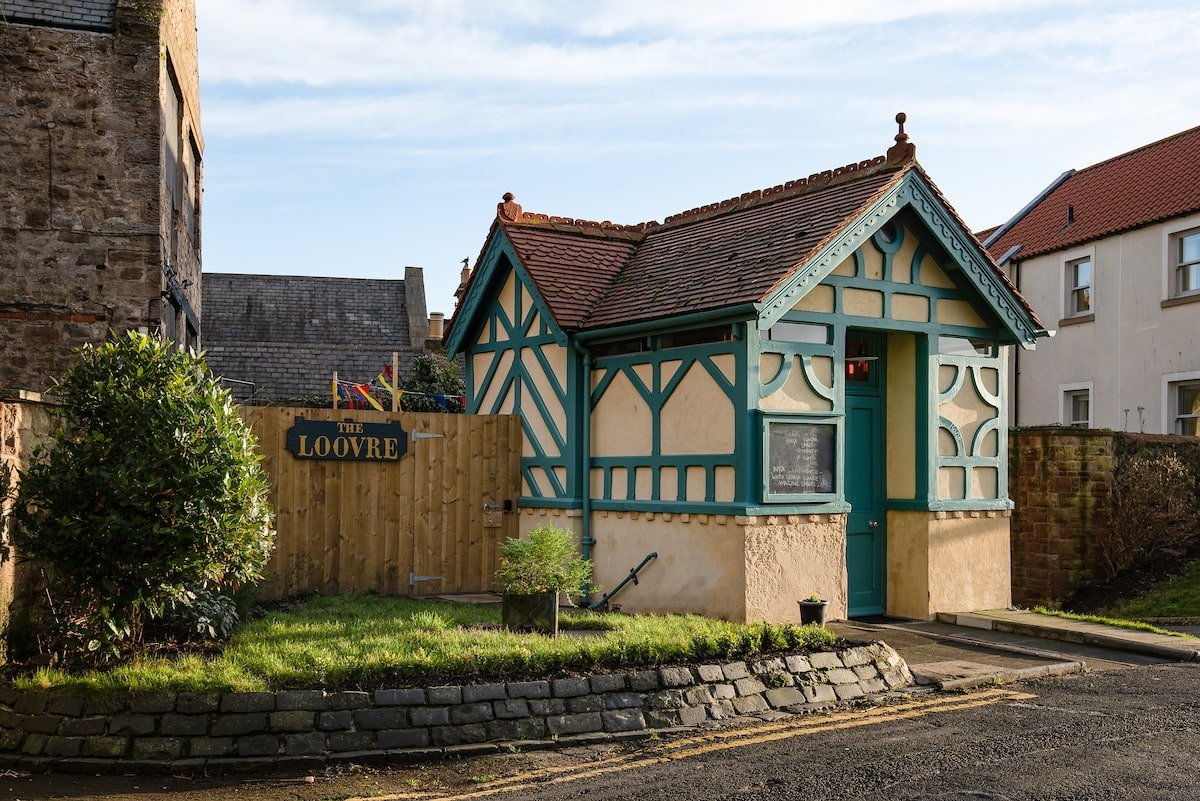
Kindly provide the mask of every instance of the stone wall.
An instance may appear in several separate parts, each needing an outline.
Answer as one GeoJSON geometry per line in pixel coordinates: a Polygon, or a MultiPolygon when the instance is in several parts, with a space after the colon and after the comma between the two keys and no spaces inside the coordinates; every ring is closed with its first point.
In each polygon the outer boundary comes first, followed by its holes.
{"type": "MultiPolygon", "coordinates": [[[[314,395],[329,398],[332,373],[344,380],[369,383],[391,362],[393,351],[399,352],[399,368],[402,376],[425,348],[428,326],[422,269],[408,267],[403,280],[352,279],[343,278],[207,273],[204,277],[204,331],[208,365],[217,376],[252,383],[255,400],[294,399],[314,395]]],[[[250,399],[252,389],[244,384],[230,383],[229,388],[239,400],[250,399]]]]}
{"type": "MultiPolygon", "coordinates": [[[[109,329],[156,328],[162,323],[164,242],[170,240],[161,216],[162,166],[160,83],[160,26],[164,25],[162,1],[154,0],[116,0],[108,33],[0,22],[0,185],[0,353],[0,386],[45,390],[70,362],[72,352],[84,343],[102,340],[109,329]]],[[[199,282],[180,290],[198,307],[199,282]]],[[[194,62],[195,24],[181,38],[189,41],[194,62]]],[[[184,272],[199,273],[198,257],[193,265],[179,265],[184,272]]],[[[171,6],[190,6],[193,0],[172,0],[171,6]]]]}
{"type": "MultiPolygon", "coordinates": [[[[25,467],[33,449],[46,442],[53,425],[48,406],[29,392],[13,401],[0,396],[0,469],[7,469],[13,481],[9,491],[16,491],[16,471],[25,467]]],[[[0,513],[0,665],[7,661],[9,637],[21,634],[29,607],[33,583],[29,579],[30,565],[18,563],[10,542],[6,519],[0,513]]],[[[0,506],[9,502],[0,496],[0,506]]]]}
{"type": "Polygon", "coordinates": [[[309,690],[251,693],[154,693],[116,700],[0,689],[0,768],[170,773],[204,770],[212,772],[310,768],[343,761],[401,761],[497,748],[503,743],[520,743],[522,747],[547,747],[582,737],[594,740],[776,711],[798,712],[906,687],[913,681],[906,663],[885,643],[873,643],[837,651],[711,664],[493,684],[334,692],[309,690]]]}
{"type": "Polygon", "coordinates": [[[1141,434],[1053,426],[1015,429],[1010,432],[1009,487],[1015,506],[1011,529],[1013,601],[1018,607],[1063,600],[1087,584],[1104,577],[1097,540],[1111,530],[1111,510],[1114,473],[1124,455],[1171,452],[1179,454],[1200,476],[1200,439],[1170,435],[1141,434]]]}
{"type": "Polygon", "coordinates": [[[1108,527],[1114,460],[1114,432],[1103,430],[1048,427],[1012,430],[1009,439],[1009,488],[1015,507],[1010,530],[1014,605],[1030,606],[1066,598],[1097,575],[1098,555],[1090,545],[1095,532],[1108,527]]]}

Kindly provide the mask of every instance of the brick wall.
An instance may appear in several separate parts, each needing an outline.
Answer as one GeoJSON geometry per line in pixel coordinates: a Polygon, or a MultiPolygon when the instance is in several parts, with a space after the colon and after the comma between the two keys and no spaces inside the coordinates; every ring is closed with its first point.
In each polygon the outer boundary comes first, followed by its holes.
{"type": "MultiPolygon", "coordinates": [[[[164,22],[162,0],[117,0],[112,6],[111,32],[97,32],[0,22],[0,176],[0,386],[45,390],[70,362],[72,352],[84,343],[102,340],[110,327],[119,330],[161,324],[165,233],[161,211],[162,165],[160,86],[163,68],[159,50],[164,22]]],[[[194,23],[186,36],[175,32],[183,64],[195,60],[194,23]]],[[[198,255],[193,263],[179,265],[187,277],[199,270],[198,255]]],[[[185,291],[198,306],[199,280],[185,291]]],[[[192,5],[193,0],[171,0],[171,9],[192,5]]]]}
{"type": "MultiPolygon", "coordinates": [[[[296,398],[313,395],[329,396],[332,373],[347,381],[368,382],[390,363],[392,351],[399,351],[401,375],[410,367],[412,360],[424,350],[427,325],[422,270],[407,267],[404,280],[388,280],[206,273],[204,277],[204,330],[208,364],[217,376],[255,383],[257,399],[296,398]]],[[[232,383],[235,398],[248,398],[249,388],[232,383]]]]}
{"type": "Polygon", "coordinates": [[[1013,603],[1021,607],[1065,599],[1088,583],[1104,579],[1101,553],[1095,543],[1100,535],[1109,532],[1114,470],[1122,458],[1132,454],[1177,453],[1200,475],[1200,438],[1077,429],[1052,426],[1011,430],[1009,441],[1009,487],[1015,506],[1011,528],[1013,603]]]}

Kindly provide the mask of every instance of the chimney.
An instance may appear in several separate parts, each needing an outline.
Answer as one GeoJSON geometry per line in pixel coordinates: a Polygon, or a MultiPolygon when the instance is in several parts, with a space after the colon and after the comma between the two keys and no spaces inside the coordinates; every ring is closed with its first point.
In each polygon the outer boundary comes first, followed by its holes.
{"type": "Polygon", "coordinates": [[[429,330],[428,339],[435,341],[442,341],[444,332],[444,313],[438,312],[431,312],[429,315],[429,330]]]}

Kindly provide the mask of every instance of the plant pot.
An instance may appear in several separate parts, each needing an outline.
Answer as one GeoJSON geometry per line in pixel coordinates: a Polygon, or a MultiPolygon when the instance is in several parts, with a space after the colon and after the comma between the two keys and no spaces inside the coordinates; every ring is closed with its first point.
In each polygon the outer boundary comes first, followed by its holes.
{"type": "Polygon", "coordinates": [[[802,600],[797,603],[799,603],[801,622],[802,625],[813,624],[824,625],[825,619],[826,601],[814,601],[802,600]]]}
{"type": "Polygon", "coordinates": [[[502,599],[502,621],[504,629],[511,631],[537,632],[557,637],[559,616],[558,591],[530,594],[503,594],[502,599]]]}

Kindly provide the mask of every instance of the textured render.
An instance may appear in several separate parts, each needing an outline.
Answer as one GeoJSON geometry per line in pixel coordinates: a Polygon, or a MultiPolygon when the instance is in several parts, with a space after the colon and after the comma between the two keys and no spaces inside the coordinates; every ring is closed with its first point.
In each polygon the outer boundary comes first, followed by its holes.
{"type": "Polygon", "coordinates": [[[658,558],[643,570],[636,585],[626,585],[614,601],[626,612],[693,613],[735,621],[746,620],[744,528],[727,515],[687,514],[662,514],[631,512],[592,512],[592,534],[596,542],[592,554],[597,584],[612,589],[649,553],[658,552],[658,558]]]}
{"type": "MultiPolygon", "coordinates": [[[[109,329],[158,328],[164,321],[164,263],[171,262],[179,275],[182,293],[195,308],[199,305],[199,254],[187,231],[179,229],[181,215],[163,206],[165,187],[161,141],[161,98],[168,62],[174,66],[184,100],[182,143],[199,128],[194,17],[190,0],[172,0],[166,5],[146,0],[125,0],[111,5],[115,33],[102,34],[0,21],[0,137],[0,293],[0,386],[45,390],[66,367],[75,348],[104,339],[109,329]]],[[[84,5],[38,3],[43,9],[84,5]]]]}
{"type": "Polygon", "coordinates": [[[239,398],[276,399],[315,395],[328,396],[334,371],[342,381],[370,382],[392,361],[392,352],[398,350],[401,375],[424,350],[428,328],[421,269],[407,268],[404,280],[386,280],[208,273],[204,275],[204,331],[208,365],[217,376],[255,383],[254,388],[230,382],[230,390],[239,398]]]}
{"type": "Polygon", "coordinates": [[[151,693],[123,699],[93,699],[0,689],[0,768],[102,772],[212,772],[306,768],[346,761],[401,761],[459,752],[456,747],[474,744],[514,742],[520,747],[570,745],[573,735],[587,735],[591,741],[748,715],[802,712],[907,687],[913,679],[906,663],[885,643],[869,643],[836,651],[772,656],[755,660],[483,685],[421,687],[364,692],[286,691],[275,693],[151,693]]]}
{"type": "Polygon", "coordinates": [[[847,614],[846,579],[846,515],[797,515],[773,517],[757,517],[757,523],[745,526],[746,619],[794,623],[799,621],[798,601],[815,593],[829,602],[826,611],[827,619],[844,619],[847,614]]]}
{"type": "Polygon", "coordinates": [[[1003,608],[1011,605],[1010,514],[1002,511],[954,512],[934,512],[889,510],[887,515],[888,537],[888,583],[887,614],[925,620],[939,612],[1003,608]]]}

